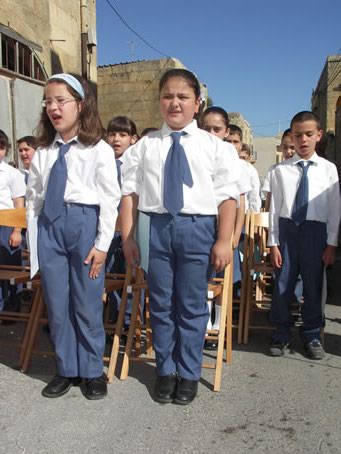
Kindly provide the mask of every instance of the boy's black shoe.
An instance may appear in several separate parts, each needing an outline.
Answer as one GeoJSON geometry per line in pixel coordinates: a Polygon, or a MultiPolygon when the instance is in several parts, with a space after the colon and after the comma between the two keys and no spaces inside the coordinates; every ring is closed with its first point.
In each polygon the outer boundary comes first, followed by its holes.
{"type": "Polygon", "coordinates": [[[217,350],[218,346],[218,342],[214,340],[205,340],[204,347],[205,350],[212,351],[217,350]]]}
{"type": "Polygon", "coordinates": [[[310,359],[317,360],[323,359],[325,356],[325,352],[322,345],[320,340],[316,339],[310,342],[306,343],[305,344],[305,348],[307,355],[310,359]]]}
{"type": "Polygon", "coordinates": [[[56,398],[62,396],[67,393],[72,386],[76,386],[80,383],[80,379],[77,377],[64,377],[56,375],[46,387],[42,391],[42,396],[50,398],[56,398]]]}
{"type": "Polygon", "coordinates": [[[183,405],[187,405],[191,403],[197,395],[198,385],[198,381],[190,380],[185,379],[180,377],[178,381],[175,393],[173,402],[177,404],[183,405]]]}
{"type": "Polygon", "coordinates": [[[91,378],[85,379],[85,385],[84,390],[83,392],[85,397],[90,400],[98,400],[104,398],[107,394],[107,383],[106,379],[102,376],[101,377],[91,378]]]}
{"type": "Polygon", "coordinates": [[[173,399],[177,382],[177,377],[176,373],[165,376],[157,376],[154,393],[154,397],[157,402],[162,403],[169,403],[173,401],[173,399]]]}
{"type": "Polygon", "coordinates": [[[285,342],[277,340],[274,340],[273,342],[272,340],[269,349],[269,355],[275,357],[279,357],[284,355],[286,350],[290,347],[290,346],[289,342],[285,342]]]}

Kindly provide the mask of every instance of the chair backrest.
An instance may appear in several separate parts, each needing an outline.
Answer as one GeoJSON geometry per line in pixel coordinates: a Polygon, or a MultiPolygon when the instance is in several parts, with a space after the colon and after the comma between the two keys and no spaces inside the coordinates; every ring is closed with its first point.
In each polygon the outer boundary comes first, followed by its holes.
{"type": "Polygon", "coordinates": [[[16,227],[21,228],[25,228],[27,227],[26,218],[26,209],[24,208],[19,208],[17,209],[6,209],[0,210],[0,226],[6,226],[15,228],[16,227]]]}

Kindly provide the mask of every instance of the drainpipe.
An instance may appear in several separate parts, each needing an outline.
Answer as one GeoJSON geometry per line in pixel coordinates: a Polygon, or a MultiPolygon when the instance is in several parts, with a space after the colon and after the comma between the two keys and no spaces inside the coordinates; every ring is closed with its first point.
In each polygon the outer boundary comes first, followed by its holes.
{"type": "Polygon", "coordinates": [[[87,50],[88,50],[87,46],[88,42],[88,11],[87,0],[80,0],[80,4],[81,26],[81,73],[84,78],[88,80],[87,50]]]}

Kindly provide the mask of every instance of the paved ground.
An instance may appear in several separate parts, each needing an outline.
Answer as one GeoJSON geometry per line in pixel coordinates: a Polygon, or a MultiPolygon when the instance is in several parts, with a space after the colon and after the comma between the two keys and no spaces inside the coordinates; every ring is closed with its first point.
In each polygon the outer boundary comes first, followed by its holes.
{"type": "MultiPolygon", "coordinates": [[[[54,364],[51,358],[35,357],[28,375],[23,375],[15,369],[18,352],[15,348],[1,346],[0,357],[0,454],[22,454],[145,453],[272,453],[341,454],[341,401],[340,397],[341,357],[341,261],[337,265],[330,273],[331,295],[326,311],[327,321],[325,344],[327,355],[323,361],[316,362],[306,359],[297,335],[295,335],[295,351],[282,358],[271,358],[266,355],[268,339],[265,333],[252,334],[249,346],[235,346],[232,366],[224,366],[222,389],[218,395],[210,390],[214,372],[205,369],[198,398],[188,407],[156,404],[151,397],[154,380],[154,367],[149,365],[134,365],[127,381],[122,382],[117,379],[110,385],[108,398],[97,402],[88,401],[82,396],[79,388],[74,388],[60,399],[46,399],[41,396],[41,389],[54,373],[54,364]]],[[[0,339],[19,336],[20,327],[0,327],[0,339]]]]}

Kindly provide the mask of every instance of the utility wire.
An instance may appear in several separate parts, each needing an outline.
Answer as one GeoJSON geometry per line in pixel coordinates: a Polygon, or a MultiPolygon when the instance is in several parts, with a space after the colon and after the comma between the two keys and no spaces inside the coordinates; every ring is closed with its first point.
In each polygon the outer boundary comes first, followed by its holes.
{"type": "Polygon", "coordinates": [[[109,0],[106,0],[107,3],[112,10],[127,28],[133,33],[143,42],[150,48],[156,52],[157,53],[167,58],[172,58],[156,48],[148,42],[137,32],[132,28],[120,14],[117,10],[112,4],[109,0]]]}

